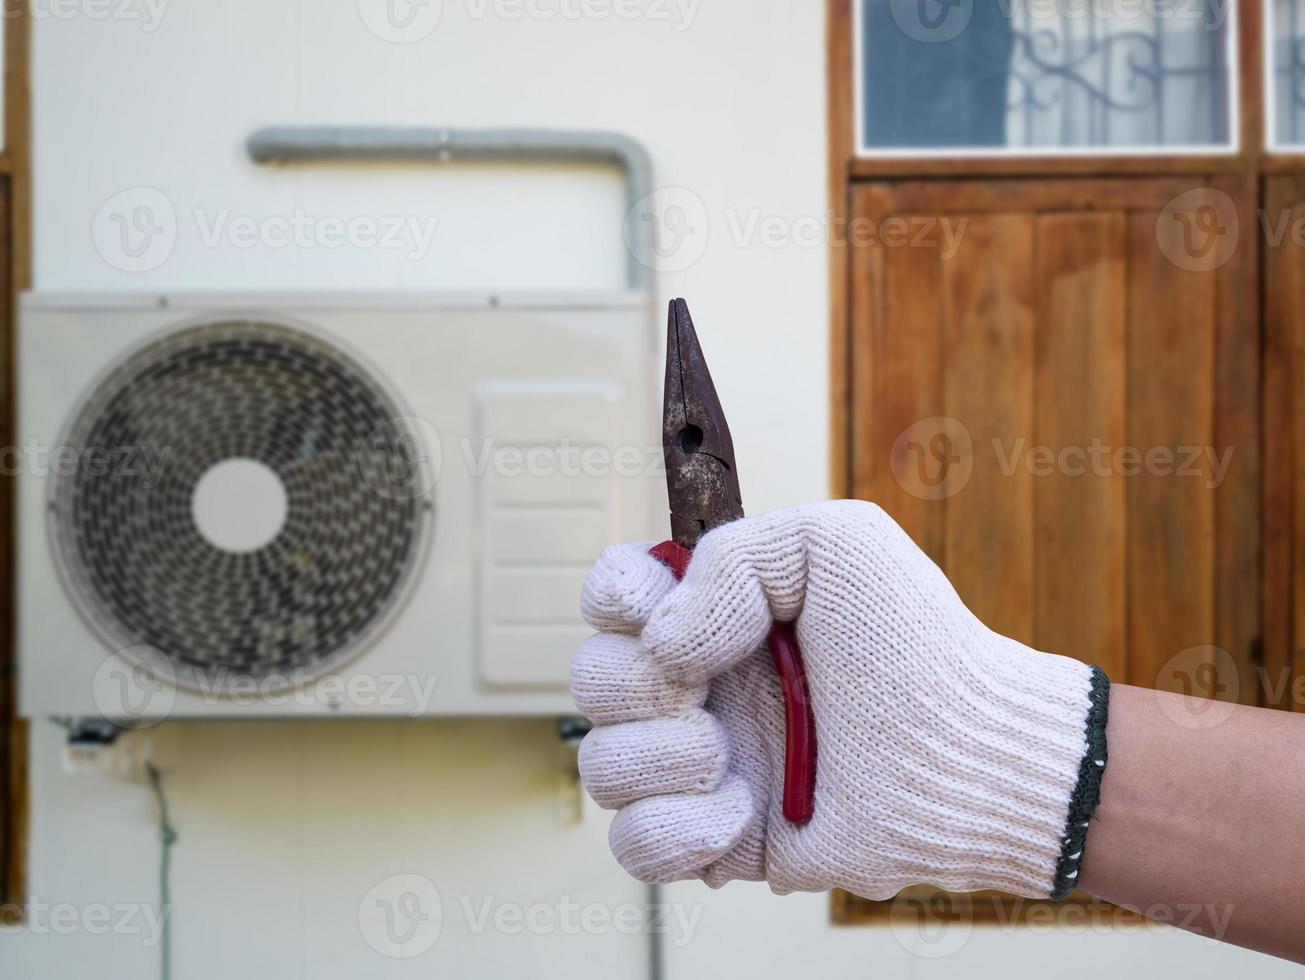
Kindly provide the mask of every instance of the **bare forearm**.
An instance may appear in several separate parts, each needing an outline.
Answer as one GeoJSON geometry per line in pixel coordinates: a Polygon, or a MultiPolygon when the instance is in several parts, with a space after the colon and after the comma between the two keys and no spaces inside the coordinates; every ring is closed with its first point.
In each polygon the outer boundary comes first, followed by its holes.
{"type": "Polygon", "coordinates": [[[1100,898],[1175,922],[1193,931],[1305,963],[1305,891],[1300,884],[1305,862],[1305,838],[1300,822],[1305,810],[1305,716],[1240,706],[1223,705],[1117,684],[1112,687],[1107,742],[1110,757],[1085,850],[1080,886],[1100,898]]]}

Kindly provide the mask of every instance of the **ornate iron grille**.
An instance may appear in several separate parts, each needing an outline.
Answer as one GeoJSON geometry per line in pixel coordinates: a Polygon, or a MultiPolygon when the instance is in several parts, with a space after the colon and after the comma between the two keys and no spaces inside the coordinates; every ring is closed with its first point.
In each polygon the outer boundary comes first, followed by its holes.
{"type": "Polygon", "coordinates": [[[1227,144],[1229,135],[1228,4],[1215,0],[1151,4],[1156,16],[1137,16],[1143,5],[1120,4],[1135,15],[1115,17],[1086,0],[866,0],[862,7],[863,130],[869,148],[983,147],[1042,148],[1227,144]],[[946,17],[958,17],[954,34],[945,29],[946,17]]]}

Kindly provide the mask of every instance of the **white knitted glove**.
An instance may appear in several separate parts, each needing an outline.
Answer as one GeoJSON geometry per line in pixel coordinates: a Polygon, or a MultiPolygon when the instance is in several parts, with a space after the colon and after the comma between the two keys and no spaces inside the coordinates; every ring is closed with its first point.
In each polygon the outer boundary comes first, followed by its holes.
{"type": "Polygon", "coordinates": [[[715,887],[733,879],[766,880],[777,893],[841,887],[871,899],[889,898],[908,885],[929,883],[959,892],[993,887],[1027,897],[1063,896],[1073,885],[1104,766],[1107,680],[1097,668],[1031,649],[989,630],[966,609],[943,574],[879,507],[859,501],[837,501],[787,509],[737,521],[704,535],[681,585],[641,544],[609,547],[594,566],[583,589],[582,612],[599,633],[583,643],[572,664],[572,692],[578,708],[596,724],[579,749],[583,785],[601,806],[620,810],[611,824],[610,843],[619,863],[640,880],[659,883],[699,876],[715,887]],[[806,826],[791,825],[780,812],[785,748],[783,707],[778,680],[764,641],[773,618],[796,621],[815,716],[818,751],[814,816],[806,826]]]}

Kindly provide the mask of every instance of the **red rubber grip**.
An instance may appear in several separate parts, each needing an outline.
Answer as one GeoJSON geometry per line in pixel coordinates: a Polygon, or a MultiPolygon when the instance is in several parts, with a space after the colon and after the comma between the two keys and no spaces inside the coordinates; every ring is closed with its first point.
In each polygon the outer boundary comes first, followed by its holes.
{"type": "MultiPolygon", "coordinates": [[[[784,817],[794,824],[806,824],[814,813],[814,792],[816,769],[816,740],[815,723],[799,646],[791,623],[775,622],[772,627],[767,640],[780,681],[785,708],[786,739],[785,754],[785,772],[782,806],[784,817]]],[[[674,541],[664,541],[651,549],[650,553],[669,568],[677,580],[682,579],[693,553],[674,541]]]]}

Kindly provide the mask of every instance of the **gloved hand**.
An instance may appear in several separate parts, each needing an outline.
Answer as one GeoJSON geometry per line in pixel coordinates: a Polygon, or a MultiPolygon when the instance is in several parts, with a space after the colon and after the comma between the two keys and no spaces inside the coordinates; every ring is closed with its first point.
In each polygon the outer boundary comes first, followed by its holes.
{"type": "Polygon", "coordinates": [[[585,788],[601,806],[617,809],[609,839],[617,859],[633,876],[649,883],[700,877],[715,887],[734,879],[766,880],[777,893],[841,887],[871,899],[889,898],[908,885],[927,883],[958,891],[994,888],[1028,897],[1063,896],[1073,886],[1105,762],[1106,678],[1098,669],[1064,657],[1038,652],[990,631],[967,610],[944,575],[879,507],[863,501],[837,501],[787,509],[730,523],[703,536],[681,584],[640,544],[609,547],[590,572],[582,597],[582,614],[599,632],[583,644],[572,662],[572,693],[578,708],[596,724],[580,746],[579,767],[585,788]],[[765,639],[773,618],[796,621],[814,711],[818,750],[814,817],[804,827],[790,824],[781,813],[785,742],[783,703],[765,639]]]}

